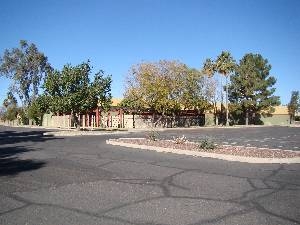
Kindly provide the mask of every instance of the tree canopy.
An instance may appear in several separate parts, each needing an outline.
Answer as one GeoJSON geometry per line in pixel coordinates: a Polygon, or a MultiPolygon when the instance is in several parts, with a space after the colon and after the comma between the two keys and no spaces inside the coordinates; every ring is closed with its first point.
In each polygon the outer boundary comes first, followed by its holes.
{"type": "Polygon", "coordinates": [[[7,120],[11,121],[16,119],[19,110],[17,106],[17,100],[13,95],[11,92],[8,92],[6,97],[3,102],[3,106],[4,108],[2,114],[2,118],[3,120],[7,120]]]}
{"type": "Polygon", "coordinates": [[[214,61],[209,58],[207,58],[203,64],[202,72],[209,77],[212,77],[214,75],[216,71],[216,67],[214,61]]]}
{"type": "Polygon", "coordinates": [[[77,66],[65,65],[62,70],[63,71],[53,70],[47,74],[44,85],[45,95],[48,96],[49,106],[50,110],[55,113],[71,113],[75,120],[75,125],[78,126],[78,114],[83,113],[89,110],[94,109],[99,105],[104,108],[110,107],[111,101],[111,83],[112,81],[111,76],[104,76],[104,72],[100,71],[94,75],[93,80],[90,82],[91,67],[89,62],[85,62],[77,66]]]}
{"type": "MultiPolygon", "coordinates": [[[[228,122],[229,105],[234,114],[243,114],[247,125],[249,118],[254,119],[255,115],[272,112],[274,106],[280,104],[279,97],[274,95],[276,79],[270,75],[271,65],[259,54],[246,54],[237,65],[230,52],[223,51],[214,59],[207,58],[200,71],[178,61],[161,60],[157,62],[143,63],[133,65],[128,73],[123,101],[120,106],[131,111],[148,112],[161,117],[178,115],[184,110],[192,110],[200,115],[208,109],[214,108],[217,125],[219,115],[224,123],[226,110],[226,126],[228,122]],[[223,102],[223,97],[226,89],[226,108],[223,102]],[[221,109],[217,107],[217,101],[221,101],[221,109]],[[223,78],[226,78],[226,86],[223,86],[223,78]],[[230,78],[231,84],[227,85],[230,78]],[[228,104],[228,97],[231,104],[228,104]]],[[[0,76],[4,76],[10,79],[11,83],[8,95],[3,104],[5,112],[10,110],[12,116],[19,110],[18,115],[27,121],[29,117],[39,123],[43,114],[49,112],[60,114],[71,113],[77,126],[78,124],[77,115],[99,107],[105,110],[109,109],[111,105],[111,86],[112,80],[111,76],[105,76],[104,71],[101,70],[92,76],[90,62],[85,62],[75,66],[68,64],[64,66],[62,70],[56,70],[51,67],[46,56],[33,44],[21,39],[19,47],[5,50],[0,59],[0,76]],[[41,86],[44,91],[40,96],[39,93],[41,86]],[[17,98],[20,103],[21,107],[17,107],[17,98]]],[[[291,100],[288,106],[290,114],[293,118],[299,107],[299,92],[292,92],[291,100]]]]}
{"type": "Polygon", "coordinates": [[[202,73],[195,69],[190,68],[184,64],[177,61],[172,61],[160,60],[162,61],[151,63],[144,63],[138,64],[132,67],[129,73],[125,90],[124,100],[121,105],[133,109],[143,111],[149,111],[154,114],[158,114],[162,116],[169,115],[175,115],[182,109],[192,109],[201,112],[210,107],[210,103],[213,96],[210,90],[209,80],[206,79],[202,73]]]}
{"type": "Polygon", "coordinates": [[[12,80],[11,91],[17,94],[22,102],[23,105],[25,106],[29,105],[32,100],[38,95],[39,88],[42,81],[45,75],[47,69],[50,68],[50,64],[48,63],[47,58],[43,53],[38,50],[35,44],[29,44],[26,40],[21,40],[19,48],[14,48],[10,50],[6,49],[3,56],[0,60],[0,74],[12,80]]]}
{"type": "Polygon", "coordinates": [[[4,99],[3,104],[4,107],[7,108],[11,106],[17,106],[17,100],[12,93],[13,92],[8,92],[7,95],[8,96],[4,99]]]}
{"type": "Polygon", "coordinates": [[[294,120],[295,118],[295,114],[300,111],[300,102],[299,91],[292,91],[291,96],[290,103],[289,101],[288,108],[289,112],[291,116],[291,119],[294,120]]]}
{"type": "Polygon", "coordinates": [[[219,55],[215,61],[215,70],[220,74],[221,74],[226,77],[230,74],[234,72],[236,66],[235,61],[231,55],[230,52],[226,51],[222,51],[220,55],[219,55]]]}
{"type": "MultiPolygon", "coordinates": [[[[207,58],[203,64],[202,71],[205,74],[209,77],[213,77],[216,73],[221,75],[220,83],[220,95],[222,103],[223,105],[223,94],[224,90],[223,83],[223,77],[225,77],[226,81],[225,89],[226,93],[226,121],[226,125],[229,125],[229,121],[228,119],[229,115],[228,104],[228,78],[234,71],[236,67],[236,64],[230,52],[226,51],[222,51],[220,55],[219,54],[215,60],[214,60],[207,58]]],[[[218,110],[216,105],[217,97],[217,90],[216,89],[215,91],[215,98],[214,96],[215,101],[214,106],[215,120],[216,126],[218,123],[218,110]]],[[[217,87],[218,86],[215,86],[215,90],[217,87]]]]}
{"type": "Polygon", "coordinates": [[[236,106],[237,110],[241,112],[245,117],[245,123],[248,124],[249,114],[254,119],[253,115],[262,112],[271,113],[273,109],[272,105],[273,106],[279,105],[280,101],[278,96],[274,96],[275,88],[273,87],[276,83],[276,79],[272,76],[270,76],[271,65],[269,64],[267,59],[265,59],[259,54],[255,54],[249,53],[244,56],[240,61],[233,76],[231,76],[231,83],[229,87],[229,100],[236,106]]]}
{"type": "Polygon", "coordinates": [[[51,100],[50,96],[47,96],[43,94],[44,95],[40,95],[32,101],[30,105],[27,108],[27,115],[29,119],[33,119],[34,120],[36,125],[42,125],[43,114],[51,112],[50,111],[50,104],[51,100]]]}
{"type": "Polygon", "coordinates": [[[229,124],[229,116],[228,97],[228,76],[230,76],[233,72],[234,71],[236,66],[235,61],[231,55],[230,52],[224,51],[222,51],[220,55],[217,58],[215,64],[215,68],[218,73],[223,75],[226,79],[225,92],[226,90],[226,126],[230,125],[229,124]]]}

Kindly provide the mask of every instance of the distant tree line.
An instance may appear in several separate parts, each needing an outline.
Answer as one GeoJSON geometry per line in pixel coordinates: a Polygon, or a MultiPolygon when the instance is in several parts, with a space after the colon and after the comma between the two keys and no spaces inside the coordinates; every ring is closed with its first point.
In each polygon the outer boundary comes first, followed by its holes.
{"type": "Polygon", "coordinates": [[[71,113],[76,127],[79,127],[78,114],[86,112],[99,106],[105,109],[109,108],[111,101],[111,85],[112,79],[110,75],[106,76],[102,70],[98,72],[91,78],[91,66],[89,61],[81,63],[80,65],[74,66],[66,64],[61,71],[52,68],[46,56],[38,50],[35,44],[27,42],[21,39],[19,48],[14,48],[10,50],[6,50],[0,60],[0,75],[8,78],[12,81],[6,98],[3,103],[4,110],[1,110],[1,120],[13,120],[17,118],[23,123],[27,123],[29,119],[33,119],[37,124],[41,124],[44,113],[49,112],[57,114],[71,113]],[[18,106],[16,97],[14,95],[18,96],[21,102],[21,106],[18,106]]]}
{"type": "Polygon", "coordinates": [[[293,123],[295,121],[300,121],[300,116],[296,114],[300,112],[300,100],[299,91],[292,91],[291,96],[290,103],[289,101],[288,108],[291,119],[291,123],[293,123]]]}
{"type": "MultiPolygon", "coordinates": [[[[247,53],[237,62],[232,56],[230,52],[224,51],[214,59],[207,58],[200,69],[192,68],[179,61],[167,60],[161,60],[157,62],[143,62],[132,66],[126,78],[124,98],[120,104],[123,109],[139,113],[146,112],[150,113],[155,117],[160,117],[154,123],[167,116],[178,116],[182,110],[193,110],[199,114],[202,114],[209,110],[213,111],[216,124],[242,124],[257,123],[259,115],[272,113],[275,107],[281,103],[279,97],[274,95],[276,79],[270,75],[271,64],[259,54],[247,53]]],[[[101,70],[92,76],[91,71],[92,67],[88,61],[75,66],[67,64],[60,70],[52,68],[46,56],[38,50],[35,44],[22,40],[19,47],[4,51],[3,55],[0,59],[0,75],[11,79],[11,84],[7,97],[3,103],[3,107],[0,111],[2,120],[12,120],[18,118],[24,122],[29,119],[35,120],[37,124],[41,124],[43,114],[47,112],[58,114],[68,113],[72,115],[75,125],[79,127],[78,114],[86,112],[99,106],[105,110],[109,109],[111,105],[111,89],[112,77],[101,70]],[[16,95],[22,104],[18,105],[16,95]]],[[[299,92],[294,91],[292,95],[291,101],[288,107],[293,120],[299,108],[299,92]]]]}
{"type": "Polygon", "coordinates": [[[274,109],[273,107],[280,104],[280,100],[278,96],[274,96],[276,79],[270,75],[271,65],[259,54],[246,54],[237,64],[229,52],[224,51],[214,59],[209,58],[205,60],[201,69],[197,70],[177,61],[163,61],[137,64],[132,67],[128,75],[126,83],[124,99],[120,106],[143,111],[151,111],[153,115],[157,114],[161,117],[178,114],[182,110],[190,109],[202,113],[208,110],[213,110],[216,124],[222,123],[228,126],[229,120],[233,123],[238,123],[249,124],[249,119],[251,123],[257,123],[257,117],[262,113],[271,113],[274,109]],[[221,102],[221,107],[217,104],[221,102]]]}

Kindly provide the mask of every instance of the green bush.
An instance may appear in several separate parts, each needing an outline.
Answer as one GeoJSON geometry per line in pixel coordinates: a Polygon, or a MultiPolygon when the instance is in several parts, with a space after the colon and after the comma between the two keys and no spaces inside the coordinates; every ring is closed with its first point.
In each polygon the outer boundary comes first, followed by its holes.
{"type": "Polygon", "coordinates": [[[41,125],[42,121],[42,118],[43,114],[40,110],[37,104],[33,104],[31,105],[27,108],[27,112],[28,118],[34,120],[35,124],[37,125],[41,125]]]}
{"type": "Polygon", "coordinates": [[[18,112],[18,108],[15,106],[10,106],[12,107],[8,107],[5,113],[5,117],[4,115],[5,120],[12,121],[16,119],[17,119],[18,112]]]}
{"type": "Polygon", "coordinates": [[[201,141],[199,145],[199,148],[205,150],[212,150],[216,148],[217,146],[214,142],[208,139],[205,139],[201,141]]]}
{"type": "Polygon", "coordinates": [[[29,119],[24,109],[20,108],[19,107],[18,114],[18,120],[19,124],[26,125],[30,124],[29,123],[29,119]]]}

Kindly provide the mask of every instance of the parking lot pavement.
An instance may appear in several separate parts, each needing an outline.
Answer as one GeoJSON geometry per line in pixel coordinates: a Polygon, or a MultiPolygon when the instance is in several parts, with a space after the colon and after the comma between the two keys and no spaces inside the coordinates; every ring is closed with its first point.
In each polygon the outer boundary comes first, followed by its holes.
{"type": "MultiPolygon", "coordinates": [[[[284,225],[295,224],[300,224],[300,164],[251,164],[235,162],[228,162],[220,160],[147,151],[106,145],[105,140],[111,136],[58,137],[43,136],[43,130],[36,130],[16,128],[4,128],[0,126],[0,224],[44,224],[48,225],[63,224],[143,225],[147,224],[182,225],[210,224],[280,224],[284,225]]],[[[191,138],[198,133],[188,132],[191,138]]],[[[207,131],[207,135],[211,135],[213,131],[207,131]]],[[[222,130],[215,133],[221,136],[222,130]]],[[[128,137],[138,135],[129,133],[128,137]]],[[[162,135],[173,135],[166,132],[162,135]]],[[[232,133],[232,138],[237,137],[232,133]]]]}
{"type": "Polygon", "coordinates": [[[194,141],[198,141],[207,138],[214,141],[219,144],[229,145],[248,146],[264,148],[289,150],[300,151],[300,127],[279,127],[257,127],[235,128],[209,128],[189,129],[167,130],[160,132],[161,137],[171,139],[178,136],[185,135],[188,140],[194,141]]]}

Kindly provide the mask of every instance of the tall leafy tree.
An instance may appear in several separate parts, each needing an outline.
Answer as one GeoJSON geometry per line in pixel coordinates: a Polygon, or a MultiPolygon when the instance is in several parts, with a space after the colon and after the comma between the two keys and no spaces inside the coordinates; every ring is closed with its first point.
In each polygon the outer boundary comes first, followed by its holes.
{"type": "Polygon", "coordinates": [[[18,110],[17,103],[17,99],[13,96],[12,92],[8,92],[6,97],[3,102],[3,107],[4,105],[5,110],[3,114],[3,118],[2,119],[11,121],[16,119],[17,118],[18,110]]]}
{"type": "Polygon", "coordinates": [[[191,69],[187,68],[186,75],[183,76],[181,82],[182,86],[179,86],[180,93],[179,97],[180,103],[184,110],[190,109],[195,110],[202,114],[206,109],[210,109],[213,103],[214,91],[214,84],[212,79],[203,75],[201,72],[195,69],[191,69]]]}
{"type": "Polygon", "coordinates": [[[43,117],[44,114],[48,112],[49,112],[50,104],[51,100],[50,96],[47,96],[43,94],[39,96],[31,102],[30,106],[27,107],[27,112],[28,118],[34,120],[36,125],[42,125],[43,117]]]}
{"type": "Polygon", "coordinates": [[[272,76],[270,76],[271,65],[269,64],[267,59],[265,59],[259,54],[255,54],[249,53],[244,56],[240,61],[235,73],[231,78],[231,84],[229,87],[229,99],[245,116],[245,124],[248,125],[249,119],[249,115],[256,115],[262,112],[267,112],[271,113],[274,108],[272,107],[280,104],[280,100],[278,96],[274,96],[275,88],[273,87],[276,83],[276,79],[272,76]]]}
{"type": "Polygon", "coordinates": [[[161,115],[161,117],[157,122],[166,115],[170,114],[174,114],[180,110],[180,104],[178,100],[177,94],[179,93],[177,87],[179,83],[180,70],[182,65],[177,62],[173,61],[160,61],[157,63],[143,63],[135,65],[132,67],[128,75],[125,90],[124,99],[121,105],[137,111],[149,111],[153,114],[152,121],[155,126],[154,119],[156,115],[161,115]],[[178,75],[178,80],[173,79],[178,75]]]}
{"type": "Polygon", "coordinates": [[[225,77],[226,81],[225,89],[226,93],[226,126],[230,125],[229,124],[229,117],[228,98],[228,77],[233,73],[236,66],[235,61],[231,55],[230,52],[224,51],[222,51],[220,55],[217,58],[215,62],[215,69],[217,72],[225,77]]]}
{"type": "Polygon", "coordinates": [[[6,120],[5,116],[6,118],[6,110],[4,106],[0,106],[0,120],[4,121],[6,120]]]}
{"type": "Polygon", "coordinates": [[[14,96],[12,92],[8,92],[7,95],[8,96],[4,99],[3,104],[4,107],[7,108],[11,106],[17,106],[17,100],[14,96]]]}
{"type": "Polygon", "coordinates": [[[197,70],[189,68],[184,64],[177,61],[170,61],[160,60],[162,61],[151,63],[143,63],[135,65],[131,68],[127,81],[125,90],[124,99],[121,105],[139,111],[149,111],[153,114],[152,121],[154,127],[163,118],[168,115],[176,116],[182,109],[193,109],[202,112],[211,105],[208,102],[210,96],[208,95],[209,91],[207,81],[206,83],[203,75],[197,70]],[[153,120],[157,114],[159,117],[157,121],[153,120]]]}
{"type": "Polygon", "coordinates": [[[203,64],[202,71],[203,73],[209,77],[215,76],[214,75],[216,71],[216,66],[213,60],[209,58],[207,58],[203,64]]]}
{"type": "Polygon", "coordinates": [[[291,118],[291,122],[293,122],[295,119],[295,114],[300,111],[300,102],[299,91],[292,91],[291,96],[290,103],[289,101],[288,108],[291,118]]]}
{"type": "MultiPolygon", "coordinates": [[[[216,72],[216,67],[215,63],[212,59],[208,58],[204,61],[202,68],[202,73],[208,77],[209,78],[213,79],[214,76],[217,71],[216,72]]],[[[211,83],[210,89],[212,94],[213,94],[213,105],[215,120],[215,125],[217,125],[219,124],[218,111],[217,103],[218,99],[217,92],[217,80],[213,80],[211,83]]]]}
{"type": "Polygon", "coordinates": [[[0,60],[0,75],[5,76],[12,80],[11,90],[16,93],[17,93],[24,106],[30,105],[31,100],[35,98],[38,94],[39,88],[42,81],[45,75],[46,71],[50,66],[45,55],[37,49],[36,45],[32,43],[31,44],[24,40],[21,40],[19,48],[14,48],[10,50],[6,49],[3,55],[0,60]]]}
{"type": "Polygon", "coordinates": [[[103,70],[100,70],[99,72],[95,74],[93,82],[91,84],[91,92],[94,98],[95,100],[96,98],[97,103],[102,109],[106,111],[107,110],[111,107],[111,101],[112,97],[111,92],[111,85],[112,81],[111,76],[107,76],[106,78],[103,70]]]}
{"type": "Polygon", "coordinates": [[[80,129],[78,117],[80,113],[84,113],[89,110],[94,109],[99,105],[107,109],[111,103],[111,83],[112,81],[111,76],[104,76],[104,72],[101,71],[95,75],[93,80],[90,82],[91,68],[89,61],[76,66],[65,65],[61,71],[55,70],[51,70],[46,77],[44,85],[45,93],[48,98],[50,103],[49,107],[52,112],[57,113],[71,113],[75,123],[75,126],[80,129]]]}

